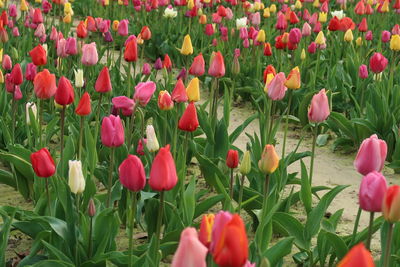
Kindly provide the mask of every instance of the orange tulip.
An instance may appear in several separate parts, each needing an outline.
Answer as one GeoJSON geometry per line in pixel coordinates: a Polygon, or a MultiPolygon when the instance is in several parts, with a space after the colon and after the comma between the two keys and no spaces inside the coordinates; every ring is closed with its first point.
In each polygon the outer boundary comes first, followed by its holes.
{"type": "Polygon", "coordinates": [[[369,267],[374,267],[375,265],[372,257],[370,252],[366,249],[363,243],[359,243],[359,244],[354,246],[339,263],[336,267],[352,267],[356,266],[369,267]]]}

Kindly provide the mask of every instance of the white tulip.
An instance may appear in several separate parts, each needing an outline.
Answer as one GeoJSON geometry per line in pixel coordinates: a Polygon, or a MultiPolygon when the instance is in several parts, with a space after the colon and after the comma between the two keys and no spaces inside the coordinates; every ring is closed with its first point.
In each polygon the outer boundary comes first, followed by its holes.
{"type": "Polygon", "coordinates": [[[238,29],[243,28],[247,26],[247,17],[243,17],[243,18],[236,19],[236,28],[238,29]]]}
{"type": "Polygon", "coordinates": [[[78,69],[78,70],[73,72],[75,72],[75,86],[78,88],[82,88],[84,86],[84,82],[83,71],[82,69],[78,69]]]}
{"type": "Polygon", "coordinates": [[[76,194],[80,194],[84,191],[85,187],[85,179],[83,175],[81,161],[77,160],[70,160],[69,163],[69,179],[68,184],[72,193],[76,194]]]}
{"type": "Polygon", "coordinates": [[[152,125],[148,125],[146,128],[147,143],[146,145],[147,149],[151,152],[155,152],[159,150],[159,145],[156,134],[155,133],[154,127],[152,125]]]}
{"type": "Polygon", "coordinates": [[[341,19],[346,16],[344,12],[342,11],[344,10],[339,10],[341,11],[332,11],[331,13],[332,17],[336,17],[335,16],[339,19],[341,19]]]}
{"type": "Polygon", "coordinates": [[[26,121],[27,125],[30,125],[31,124],[30,117],[30,112],[29,112],[31,109],[34,116],[35,120],[37,117],[37,108],[35,104],[36,103],[31,102],[27,102],[29,103],[26,103],[26,121]]]}
{"type": "Polygon", "coordinates": [[[167,7],[164,11],[163,17],[164,16],[166,18],[175,18],[177,15],[177,11],[172,8],[167,7]]]}

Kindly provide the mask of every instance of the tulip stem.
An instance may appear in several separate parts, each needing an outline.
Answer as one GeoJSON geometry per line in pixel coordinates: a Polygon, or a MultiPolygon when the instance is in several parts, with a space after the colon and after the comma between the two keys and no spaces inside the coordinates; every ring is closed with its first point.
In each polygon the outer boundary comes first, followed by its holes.
{"type": "Polygon", "coordinates": [[[240,185],[239,196],[238,203],[239,201],[238,211],[239,215],[240,215],[242,203],[243,193],[244,183],[245,177],[244,173],[241,178],[240,185]]]}
{"type": "MultiPolygon", "coordinates": [[[[163,218],[164,200],[164,191],[161,191],[159,195],[159,207],[157,220],[156,231],[156,239],[157,237],[156,244],[156,248],[155,250],[157,254],[159,253],[158,252],[160,244],[160,239],[161,227],[163,218]]],[[[161,260],[159,258],[158,260],[158,255],[155,255],[156,257],[156,261],[157,263],[161,260]]]]}
{"type": "Polygon", "coordinates": [[[100,93],[99,99],[98,102],[98,107],[96,117],[96,126],[95,131],[94,142],[97,143],[97,141],[99,130],[99,128],[100,124],[99,126],[100,121],[99,123],[101,109],[101,105],[103,96],[103,93],[100,93]]]}
{"type": "Polygon", "coordinates": [[[11,113],[12,119],[12,144],[16,143],[15,142],[15,132],[16,122],[16,118],[17,108],[16,101],[13,95],[12,100],[12,115],[11,113]]]}
{"type": "Polygon", "coordinates": [[[135,113],[137,108],[138,102],[136,101],[133,109],[132,114],[130,118],[128,116],[127,121],[127,127],[128,131],[127,136],[127,143],[128,153],[129,153],[131,145],[132,134],[134,129],[132,128],[134,127],[135,113]]]}
{"type": "Polygon", "coordinates": [[[314,165],[315,155],[316,141],[318,134],[318,127],[319,127],[318,123],[317,123],[314,128],[312,148],[312,153],[310,165],[310,172],[309,176],[310,184],[312,187],[312,183],[313,173],[314,165]]]}
{"type": "Polygon", "coordinates": [[[44,102],[43,102],[40,98],[38,102],[39,114],[39,146],[41,149],[43,145],[42,141],[43,119],[44,102]]]}
{"type": "Polygon", "coordinates": [[[357,213],[355,222],[352,235],[352,239],[350,244],[353,245],[354,245],[355,241],[360,219],[362,210],[360,206],[359,207],[358,211],[357,213]]]}
{"type": "MultiPolygon", "coordinates": [[[[137,205],[137,192],[132,192],[131,196],[132,198],[131,211],[129,215],[128,228],[129,226],[129,255],[128,266],[131,267],[133,266],[132,258],[133,254],[133,240],[134,224],[136,211],[137,205]]],[[[129,194],[131,193],[129,192],[128,192],[129,194]]]]}
{"type": "Polygon", "coordinates": [[[75,256],[76,266],[79,266],[79,234],[80,216],[79,212],[80,200],[80,194],[76,194],[75,199],[76,199],[76,203],[77,221],[77,226],[76,237],[75,256]]]}
{"type": "Polygon", "coordinates": [[[51,216],[51,206],[50,197],[49,188],[49,184],[48,179],[51,177],[45,179],[46,189],[47,200],[48,204],[47,203],[48,207],[49,216],[51,216]]]}
{"type": "MultiPolygon", "coordinates": [[[[318,72],[320,61],[321,48],[320,50],[318,47],[317,57],[317,61],[316,65],[314,78],[313,83],[313,87],[311,88],[315,89],[316,85],[317,78],[318,72]]],[[[344,56],[343,57],[344,59],[344,56]]]]}
{"type": "Polygon", "coordinates": [[[64,165],[63,159],[64,143],[64,134],[65,118],[65,114],[66,106],[63,106],[60,113],[60,118],[61,122],[60,129],[60,172],[62,177],[64,173],[63,165],[64,165]]]}
{"type": "Polygon", "coordinates": [[[84,119],[84,116],[81,116],[80,123],[80,130],[79,139],[78,156],[78,160],[81,160],[82,151],[83,147],[82,148],[83,136],[84,119]]]}
{"type": "Polygon", "coordinates": [[[389,228],[388,230],[386,244],[384,258],[384,262],[383,267],[388,267],[389,265],[391,253],[391,247],[393,232],[393,223],[389,223],[389,228]]]}
{"type": "Polygon", "coordinates": [[[292,90],[289,90],[288,95],[288,103],[286,116],[284,132],[283,142],[282,151],[282,158],[281,156],[282,160],[285,156],[286,143],[288,127],[288,120],[290,112],[290,110],[292,99],[292,90]]]}
{"type": "Polygon", "coordinates": [[[368,237],[366,243],[366,247],[369,251],[370,250],[371,240],[373,234],[372,230],[373,231],[374,214],[374,212],[370,212],[370,217],[368,229],[368,237]]]}
{"type": "Polygon", "coordinates": [[[92,255],[92,245],[93,241],[92,240],[93,224],[93,218],[94,217],[90,216],[89,229],[89,239],[88,254],[88,258],[90,259],[92,255]]]}
{"type": "Polygon", "coordinates": [[[111,203],[111,197],[112,181],[112,177],[114,161],[115,148],[113,147],[111,147],[110,163],[109,170],[108,183],[107,188],[108,186],[107,198],[107,202],[106,207],[109,208],[111,203]]]}
{"type": "Polygon", "coordinates": [[[233,187],[234,181],[233,168],[231,168],[230,171],[230,196],[231,204],[232,206],[234,192],[233,187]]]}

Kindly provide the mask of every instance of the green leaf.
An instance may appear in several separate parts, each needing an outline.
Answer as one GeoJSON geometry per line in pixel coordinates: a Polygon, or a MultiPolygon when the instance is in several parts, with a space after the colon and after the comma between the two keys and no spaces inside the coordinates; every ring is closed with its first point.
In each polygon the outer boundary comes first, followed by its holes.
{"type": "Polygon", "coordinates": [[[16,183],[15,181],[12,173],[2,169],[0,169],[0,183],[10,186],[14,188],[16,188],[16,183]]]}
{"type": "Polygon", "coordinates": [[[6,266],[6,257],[5,253],[7,248],[9,237],[9,235],[12,223],[16,210],[13,211],[10,217],[4,211],[0,211],[3,220],[3,224],[1,225],[0,232],[0,261],[1,265],[6,266]]]}
{"type": "Polygon", "coordinates": [[[312,195],[310,183],[307,172],[307,169],[303,161],[301,159],[301,183],[300,198],[306,210],[307,214],[311,211],[312,207],[312,195]]]}
{"type": "Polygon", "coordinates": [[[281,212],[277,212],[273,215],[273,219],[274,223],[278,223],[288,234],[290,236],[295,238],[294,243],[299,247],[303,249],[304,249],[308,246],[304,243],[308,242],[305,240],[303,235],[304,229],[303,225],[295,218],[289,214],[281,212]]]}
{"type": "Polygon", "coordinates": [[[58,260],[59,260],[73,264],[72,263],[72,261],[61,251],[52,245],[47,242],[43,240],[42,241],[43,245],[47,248],[48,254],[49,252],[50,258],[52,258],[58,260]]]}
{"type": "Polygon", "coordinates": [[[43,260],[45,261],[41,261],[31,266],[34,267],[74,267],[75,265],[70,263],[58,260],[43,260]]]}
{"type": "Polygon", "coordinates": [[[203,201],[199,203],[197,203],[195,209],[194,218],[196,218],[200,216],[206,212],[216,204],[224,199],[224,196],[221,194],[219,194],[215,196],[208,197],[203,201]]]}
{"type": "Polygon", "coordinates": [[[270,262],[270,266],[277,266],[277,265],[282,258],[290,254],[292,250],[292,246],[295,239],[294,237],[289,237],[280,241],[272,247],[267,250],[264,255],[269,261],[270,262]]]}
{"type": "Polygon", "coordinates": [[[248,125],[258,117],[258,114],[253,114],[253,115],[249,117],[240,125],[231,133],[229,137],[229,141],[231,144],[235,142],[236,140],[244,130],[245,130],[248,125]]]}
{"type": "Polygon", "coordinates": [[[184,200],[184,214],[185,224],[189,226],[192,222],[195,210],[195,185],[196,185],[195,181],[195,177],[193,176],[186,189],[183,196],[184,200]]]}
{"type": "Polygon", "coordinates": [[[229,148],[229,139],[226,125],[224,119],[221,119],[218,123],[216,128],[215,135],[214,156],[215,157],[225,158],[229,148]]]}
{"type": "Polygon", "coordinates": [[[339,260],[343,258],[346,254],[348,252],[348,248],[343,239],[337,235],[333,233],[329,232],[326,232],[327,240],[332,246],[334,249],[339,260]]]}

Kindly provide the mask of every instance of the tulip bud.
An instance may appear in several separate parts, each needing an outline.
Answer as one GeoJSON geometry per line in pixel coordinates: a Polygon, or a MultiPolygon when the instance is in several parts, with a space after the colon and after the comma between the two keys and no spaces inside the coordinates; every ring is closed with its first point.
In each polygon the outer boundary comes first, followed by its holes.
{"type": "Polygon", "coordinates": [[[247,175],[251,170],[251,162],[250,151],[247,150],[244,154],[241,162],[239,168],[239,172],[244,175],[247,175]]]}
{"type": "Polygon", "coordinates": [[[82,194],[85,188],[85,179],[83,175],[81,161],[77,160],[69,160],[69,179],[68,184],[72,193],[77,194],[82,194]]]}
{"type": "Polygon", "coordinates": [[[82,88],[84,85],[84,78],[83,76],[84,74],[82,69],[77,69],[79,70],[74,70],[75,76],[75,86],[78,88],[82,88]]]}
{"type": "Polygon", "coordinates": [[[347,42],[352,42],[354,37],[353,36],[352,30],[350,29],[348,29],[345,34],[344,36],[344,40],[347,42]]]}
{"type": "Polygon", "coordinates": [[[360,146],[356,158],[354,162],[354,166],[359,173],[363,175],[366,175],[371,172],[374,171],[380,172],[383,168],[387,153],[387,145],[385,141],[377,138],[379,137],[375,134],[370,137],[364,140],[360,146]]]}
{"type": "Polygon", "coordinates": [[[311,102],[308,112],[308,118],[311,123],[319,123],[325,121],[330,114],[329,101],[324,88],[319,93],[315,94],[312,99],[311,102]]]}
{"type": "Polygon", "coordinates": [[[300,60],[305,60],[306,58],[306,53],[304,48],[303,47],[301,54],[300,58],[302,59],[300,60]]]}
{"type": "Polygon", "coordinates": [[[400,186],[398,185],[393,185],[388,188],[385,194],[383,203],[382,212],[384,217],[386,221],[390,223],[394,223],[400,220],[400,186]]]}
{"type": "Polygon", "coordinates": [[[188,97],[189,102],[196,102],[200,100],[200,90],[199,79],[196,77],[189,82],[189,84],[186,89],[186,93],[188,97]]]}
{"type": "Polygon", "coordinates": [[[88,207],[88,214],[90,217],[94,217],[96,213],[96,207],[93,199],[92,198],[89,200],[88,207]]]}
{"type": "Polygon", "coordinates": [[[174,104],[174,103],[172,100],[171,95],[167,92],[169,91],[164,90],[162,91],[160,91],[158,98],[158,106],[160,109],[161,110],[170,110],[173,108],[174,104]]]}
{"type": "Polygon", "coordinates": [[[35,104],[36,103],[30,102],[29,101],[26,105],[26,121],[27,125],[30,125],[31,124],[30,117],[30,112],[31,110],[34,117],[35,121],[37,117],[37,108],[35,104]]]}
{"type": "Polygon", "coordinates": [[[150,153],[151,152],[155,152],[159,150],[159,143],[157,137],[155,133],[154,127],[151,125],[147,125],[146,130],[147,143],[146,146],[150,153]]]}
{"type": "Polygon", "coordinates": [[[373,171],[368,174],[363,178],[360,186],[359,195],[359,203],[361,208],[366,211],[373,212],[381,212],[384,196],[387,190],[387,184],[386,179],[380,172],[373,171]]]}
{"type": "Polygon", "coordinates": [[[226,159],[226,165],[230,168],[232,169],[237,167],[238,165],[239,160],[238,151],[236,150],[230,149],[227,154],[226,159]]]}
{"type": "Polygon", "coordinates": [[[31,154],[30,157],[32,167],[36,175],[39,177],[47,178],[53,176],[56,170],[56,169],[54,161],[49,152],[46,148],[43,148],[38,151],[31,154]]]}
{"type": "Polygon", "coordinates": [[[368,70],[366,65],[364,64],[362,64],[359,68],[359,72],[358,74],[361,79],[365,79],[368,78],[368,70]]]}
{"type": "Polygon", "coordinates": [[[181,50],[180,49],[181,54],[185,55],[189,55],[193,54],[193,49],[191,39],[189,34],[187,34],[184,38],[184,39],[181,50]]]}
{"type": "Polygon", "coordinates": [[[392,35],[390,42],[390,49],[394,51],[400,51],[400,35],[399,35],[395,34],[397,35],[392,35]]]}
{"type": "Polygon", "coordinates": [[[262,172],[266,174],[271,174],[278,168],[279,164],[279,160],[280,160],[277,154],[273,145],[267,144],[264,149],[262,153],[261,158],[258,164],[259,167],[262,172]]]}

